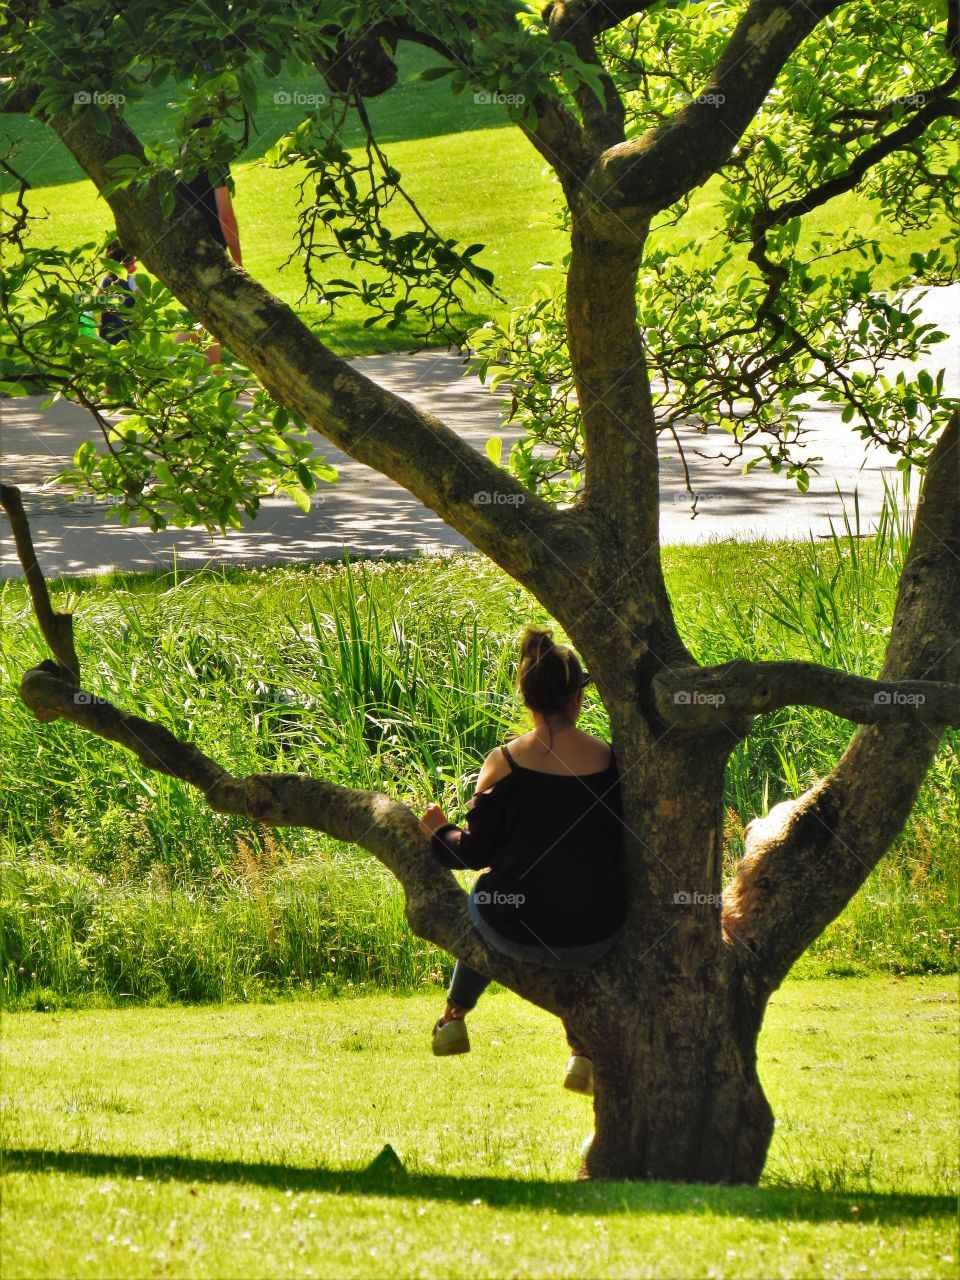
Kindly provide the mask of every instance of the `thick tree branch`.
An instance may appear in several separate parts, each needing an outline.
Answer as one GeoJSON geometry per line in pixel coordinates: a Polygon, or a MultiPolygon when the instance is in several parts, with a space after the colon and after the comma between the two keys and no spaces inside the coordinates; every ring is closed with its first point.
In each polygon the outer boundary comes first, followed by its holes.
{"type": "Polygon", "coordinates": [[[71,685],[51,662],[26,672],[21,683],[21,697],[33,713],[44,722],[62,719],[131,751],[148,769],[165,774],[200,790],[214,812],[244,816],[270,826],[307,828],[362,847],[384,864],[397,878],[405,893],[407,919],[412,931],[491,976],[547,1010],[562,1016],[575,994],[584,991],[584,975],[564,975],[518,964],[489,949],[474,929],[466,907],[466,896],[450,871],[438,865],[430,853],[428,840],[411,808],[381,793],[346,787],[299,774],[255,774],[238,777],[158,723],[120,710],[110,702],[71,685]]]}
{"type": "MultiPolygon", "coordinates": [[[[784,802],[747,828],[746,854],[724,896],[723,923],[744,964],[751,972],[760,1001],[776,987],[805,948],[839,914],[902,829],[939,744],[944,723],[931,725],[869,726],[858,731],[832,773],[797,800],[784,802]]],[[[880,679],[887,685],[917,680],[960,684],[960,411],[939,438],[929,464],[898,595],[890,641],[880,679]]]]}
{"type": "Polygon", "coordinates": [[[559,99],[541,94],[534,101],[533,105],[537,115],[537,126],[533,131],[521,124],[521,129],[541,156],[549,163],[556,173],[568,203],[573,202],[597,157],[597,148],[590,144],[583,128],[575,116],[559,99]]]}
{"type": "MultiPolygon", "coordinates": [[[[179,203],[171,220],[163,216],[154,183],[115,191],[107,198],[123,239],[146,265],[217,337],[246,362],[273,396],[351,455],[400,483],[527,587],[554,613],[569,610],[580,571],[591,562],[591,538],[572,513],[561,513],[523,488],[514,478],[481,455],[435,417],[375,384],[320,342],[289,307],[229,261],[196,214],[179,203]]],[[[48,121],[99,189],[109,180],[109,161],[122,154],[143,155],[138,140],[121,119],[114,117],[110,136],[101,135],[91,122],[65,114],[48,121]]]]}
{"type": "Polygon", "coordinates": [[[565,41],[573,47],[582,62],[591,64],[597,68],[603,92],[603,102],[598,99],[592,88],[583,83],[574,95],[586,135],[590,142],[600,149],[624,142],[625,107],[611,76],[602,66],[594,42],[596,31],[593,20],[602,21],[599,10],[606,7],[579,0],[555,0],[543,12],[552,40],[565,41]]]}
{"type": "Polygon", "coordinates": [[[593,0],[582,0],[578,3],[560,3],[556,0],[546,6],[543,13],[544,21],[550,26],[555,19],[556,10],[569,10],[576,9],[577,15],[591,35],[597,35],[622,23],[652,6],[657,0],[593,0]]]}
{"type": "Polygon", "coordinates": [[[708,179],[721,166],[755,116],[786,61],[823,19],[836,9],[844,0],[752,0],[729,40],[699,97],[641,137],[608,149],[594,167],[587,184],[588,201],[584,211],[597,233],[607,239],[632,241],[653,216],[708,179]]]}
{"type": "Polygon", "coordinates": [[[691,667],[660,672],[654,680],[656,703],[664,722],[690,728],[708,727],[732,718],[749,717],[791,706],[817,707],[859,724],[926,724],[960,727],[960,684],[921,680],[885,681],[872,679],[802,661],[753,662],[742,658],[713,667],[691,667]]]}

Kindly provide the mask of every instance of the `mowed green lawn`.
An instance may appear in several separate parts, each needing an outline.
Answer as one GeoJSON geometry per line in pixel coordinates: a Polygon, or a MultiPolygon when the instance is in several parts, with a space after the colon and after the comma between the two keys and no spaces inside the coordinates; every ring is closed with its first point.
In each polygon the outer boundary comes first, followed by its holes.
{"type": "Polygon", "coordinates": [[[428,1034],[442,994],[264,1005],[5,1015],[2,1047],[5,1158],[2,1269],[3,1277],[346,1276],[903,1277],[956,1275],[956,1238],[950,1190],[956,1167],[955,982],[944,978],[791,981],[773,998],[761,1044],[761,1074],[779,1123],[761,1188],[573,1183],[580,1145],[592,1128],[589,1102],[559,1088],[565,1050],[557,1022],[508,993],[489,994],[472,1019],[474,1051],[465,1059],[433,1059],[428,1034]],[[406,1171],[365,1170],[387,1143],[398,1153],[406,1171]]]}
{"type": "MultiPolygon", "coordinates": [[[[465,245],[482,243],[488,246],[477,262],[494,272],[496,296],[484,289],[468,298],[462,326],[465,331],[528,303],[539,283],[555,283],[568,240],[551,222],[560,190],[546,165],[499,106],[475,102],[472,93],[453,97],[445,80],[424,83],[419,75],[439,61],[431,52],[403,46],[399,86],[369,104],[372,121],[392,163],[402,174],[405,187],[438,232],[465,245]]],[[[261,103],[248,149],[234,167],[236,205],[246,268],[282,299],[299,307],[304,318],[341,354],[393,350],[411,346],[411,330],[364,329],[365,309],[349,298],[331,319],[314,298],[302,302],[303,274],[297,259],[283,267],[296,246],[298,184],[304,175],[302,167],[272,170],[262,157],[278,137],[296,127],[307,108],[274,101],[277,94],[317,93],[325,87],[317,77],[294,82],[287,78],[261,81],[261,103]]],[[[30,211],[43,219],[33,225],[32,244],[68,247],[98,239],[113,228],[110,210],[56,137],[36,120],[7,116],[0,121],[0,142],[16,145],[15,165],[33,186],[26,199],[30,211]]],[[[650,236],[650,251],[694,241],[705,243],[722,225],[716,180],[694,192],[689,211],[678,223],[650,236]]],[[[801,249],[819,232],[840,226],[870,234],[878,206],[850,193],[805,218],[801,249]]],[[[173,127],[169,103],[178,95],[173,85],[152,90],[127,108],[130,123],[143,141],[172,141],[173,127]]],[[[938,223],[932,228],[882,236],[894,260],[877,274],[881,288],[908,270],[911,253],[926,251],[947,228],[938,223]]],[[[386,219],[395,232],[414,226],[410,213],[398,200],[386,219]]],[[[323,280],[345,275],[350,266],[340,257],[320,269],[323,280]]],[[[362,140],[354,122],[344,135],[351,146],[362,140]]],[[[16,191],[13,180],[0,174],[0,193],[16,191]]],[[[744,253],[726,274],[744,269],[744,253]]],[[[13,209],[10,194],[0,208],[13,209]]]]}

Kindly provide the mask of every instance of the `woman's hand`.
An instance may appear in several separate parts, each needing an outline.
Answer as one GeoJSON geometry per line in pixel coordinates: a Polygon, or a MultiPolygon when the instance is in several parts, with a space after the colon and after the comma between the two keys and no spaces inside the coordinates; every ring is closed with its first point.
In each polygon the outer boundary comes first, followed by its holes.
{"type": "Polygon", "coordinates": [[[450,822],[438,804],[430,804],[426,808],[421,818],[421,827],[430,835],[450,822]]]}

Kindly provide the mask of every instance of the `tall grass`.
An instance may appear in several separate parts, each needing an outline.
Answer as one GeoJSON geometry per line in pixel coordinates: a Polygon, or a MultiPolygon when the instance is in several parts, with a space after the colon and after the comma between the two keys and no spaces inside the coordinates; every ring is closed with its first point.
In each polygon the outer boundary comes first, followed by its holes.
{"type": "MultiPolygon", "coordinates": [[[[443,957],[408,933],[400,890],[388,873],[363,853],[307,831],[265,832],[240,818],[211,815],[195,792],[145,770],[128,755],[65,724],[40,725],[15,696],[19,676],[45,652],[21,584],[3,586],[0,722],[3,744],[0,855],[0,973],[5,1001],[49,1003],[85,995],[150,999],[246,998],[307,986],[334,991],[352,984],[409,989],[441,977],[443,957]]],[[[85,687],[160,720],[235,771],[301,771],[389,793],[417,807],[435,798],[457,813],[484,755],[523,719],[513,686],[516,639],[523,624],[544,620],[538,604],[485,560],[461,555],[445,560],[82,580],[64,584],[76,618],[85,687]]],[[[855,513],[827,544],[760,544],[671,549],[667,578],[682,631],[699,659],[803,657],[870,674],[880,666],[907,539],[906,522],[890,503],[876,537],[862,538],[855,513]]],[[[904,835],[848,909],[802,960],[798,972],[947,971],[956,968],[954,860],[960,840],[960,763],[956,733],[946,738],[904,835]]],[[[742,845],[743,823],[829,770],[849,738],[850,725],[816,709],[790,709],[760,719],[728,769],[728,872],[742,845]]],[[[604,709],[593,699],[584,712],[588,729],[607,732],[604,709]]]]}

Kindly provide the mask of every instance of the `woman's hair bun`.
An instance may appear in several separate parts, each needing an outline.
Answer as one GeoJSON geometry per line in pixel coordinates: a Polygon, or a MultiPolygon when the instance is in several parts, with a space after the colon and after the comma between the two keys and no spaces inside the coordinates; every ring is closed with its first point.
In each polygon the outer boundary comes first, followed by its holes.
{"type": "Polygon", "coordinates": [[[551,630],[527,628],[522,635],[520,649],[519,687],[525,703],[530,709],[546,715],[557,714],[566,710],[571,699],[584,683],[583,667],[573,650],[566,645],[555,644],[551,630]]]}
{"type": "Polygon", "coordinates": [[[537,661],[555,647],[551,630],[528,628],[524,631],[521,641],[521,657],[537,661]]]}

